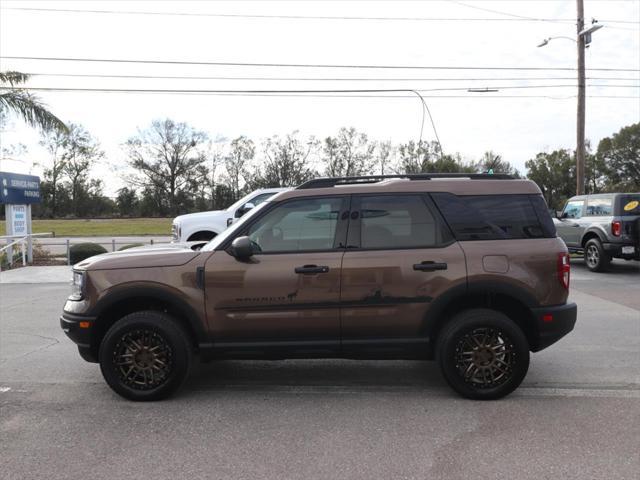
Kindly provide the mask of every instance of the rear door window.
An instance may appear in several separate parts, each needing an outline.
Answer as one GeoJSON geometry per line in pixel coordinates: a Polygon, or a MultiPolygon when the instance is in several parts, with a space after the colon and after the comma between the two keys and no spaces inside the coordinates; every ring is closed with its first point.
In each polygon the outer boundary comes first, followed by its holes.
{"type": "Polygon", "coordinates": [[[520,239],[531,238],[551,238],[556,236],[554,227],[543,200],[537,195],[502,195],[458,196],[448,193],[432,193],[433,198],[458,240],[464,241],[475,240],[520,239]]]}
{"type": "Polygon", "coordinates": [[[450,234],[440,224],[427,205],[427,199],[420,195],[383,195],[381,196],[367,196],[357,197],[355,205],[359,209],[360,225],[360,247],[366,249],[384,249],[425,248],[434,247],[450,240],[450,234]]]}

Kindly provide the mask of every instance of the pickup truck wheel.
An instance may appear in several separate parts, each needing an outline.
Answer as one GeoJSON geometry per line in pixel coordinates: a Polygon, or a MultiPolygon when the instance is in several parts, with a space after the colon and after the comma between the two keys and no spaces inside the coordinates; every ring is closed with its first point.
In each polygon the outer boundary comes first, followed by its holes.
{"type": "Polygon", "coordinates": [[[592,238],[585,243],[584,256],[585,263],[588,269],[595,272],[601,272],[605,270],[610,266],[611,258],[604,250],[600,241],[596,238],[592,238]]]}
{"type": "Polygon", "coordinates": [[[455,391],[466,398],[484,400],[498,399],[507,395],[518,387],[526,375],[529,364],[529,348],[527,340],[520,328],[511,320],[502,313],[487,309],[475,309],[464,311],[458,314],[444,328],[438,337],[436,356],[445,379],[455,391]]]}
{"type": "Polygon", "coordinates": [[[117,321],[108,331],[100,345],[99,358],[102,374],[108,384],[116,393],[130,400],[141,401],[159,400],[170,395],[180,387],[186,378],[191,364],[192,354],[188,337],[172,317],[165,313],[154,311],[143,311],[130,314],[117,321]]]}

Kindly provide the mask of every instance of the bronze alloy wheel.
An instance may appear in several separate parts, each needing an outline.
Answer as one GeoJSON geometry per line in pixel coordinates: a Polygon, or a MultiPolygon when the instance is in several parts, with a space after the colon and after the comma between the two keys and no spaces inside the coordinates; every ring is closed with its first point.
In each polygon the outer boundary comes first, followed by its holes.
{"type": "Polygon", "coordinates": [[[150,329],[136,329],[125,333],[119,338],[113,351],[113,365],[120,380],[124,385],[137,390],[151,390],[161,385],[167,380],[172,368],[172,351],[166,339],[157,332],[150,329]]]}
{"type": "Polygon", "coordinates": [[[109,329],[102,340],[99,351],[100,368],[105,380],[114,391],[125,398],[137,401],[150,401],[163,399],[169,396],[179,388],[187,377],[190,368],[192,354],[190,338],[179,324],[177,319],[165,312],[155,311],[138,311],[129,314],[115,322],[109,329]]]}
{"type": "Polygon", "coordinates": [[[511,378],[516,361],[516,355],[512,341],[503,331],[497,328],[485,327],[477,328],[462,336],[456,345],[455,354],[455,363],[457,371],[466,383],[476,388],[493,388],[506,382],[511,378]]]}
{"type": "Polygon", "coordinates": [[[529,345],[523,332],[517,324],[503,313],[495,310],[484,308],[476,308],[461,311],[448,322],[438,336],[436,356],[445,379],[454,390],[466,398],[486,400],[499,399],[510,393],[520,385],[526,375],[529,364],[529,345]]]}

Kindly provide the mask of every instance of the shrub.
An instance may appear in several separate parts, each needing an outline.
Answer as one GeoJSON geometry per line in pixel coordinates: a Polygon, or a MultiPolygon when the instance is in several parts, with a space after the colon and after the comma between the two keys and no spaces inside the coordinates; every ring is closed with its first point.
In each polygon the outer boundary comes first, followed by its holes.
{"type": "Polygon", "coordinates": [[[143,246],[145,245],[141,243],[132,243],[134,244],[129,244],[121,246],[118,250],[119,251],[127,250],[128,249],[143,246]]]}
{"type": "Polygon", "coordinates": [[[80,243],[82,244],[77,244],[70,247],[70,263],[73,265],[81,261],[93,256],[105,253],[108,251],[102,246],[98,244],[92,243],[80,243]]]}

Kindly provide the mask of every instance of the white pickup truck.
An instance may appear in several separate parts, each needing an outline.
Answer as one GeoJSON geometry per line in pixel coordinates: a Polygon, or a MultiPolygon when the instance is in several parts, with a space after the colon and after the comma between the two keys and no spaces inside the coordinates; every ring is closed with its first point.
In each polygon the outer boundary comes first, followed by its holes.
{"type": "Polygon", "coordinates": [[[274,195],[280,192],[288,190],[287,188],[271,188],[256,190],[242,198],[225,210],[211,211],[180,215],[173,220],[171,232],[172,242],[200,241],[204,240],[208,241],[231,225],[235,219],[240,217],[250,209],[267,200],[274,195]]]}

